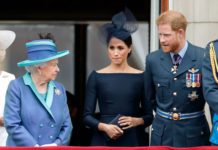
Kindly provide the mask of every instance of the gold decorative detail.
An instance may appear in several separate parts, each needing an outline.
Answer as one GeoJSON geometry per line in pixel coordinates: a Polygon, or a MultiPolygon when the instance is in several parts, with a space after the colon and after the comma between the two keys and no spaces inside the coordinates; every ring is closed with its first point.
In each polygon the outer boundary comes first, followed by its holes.
{"type": "Polygon", "coordinates": [[[173,113],[172,115],[172,119],[175,120],[180,120],[180,114],[178,113],[173,113]]]}
{"type": "Polygon", "coordinates": [[[217,71],[218,73],[218,66],[216,56],[215,47],[214,49],[214,45],[211,41],[210,45],[210,49],[209,53],[210,55],[210,59],[212,70],[213,76],[216,83],[218,84],[217,71]]]}

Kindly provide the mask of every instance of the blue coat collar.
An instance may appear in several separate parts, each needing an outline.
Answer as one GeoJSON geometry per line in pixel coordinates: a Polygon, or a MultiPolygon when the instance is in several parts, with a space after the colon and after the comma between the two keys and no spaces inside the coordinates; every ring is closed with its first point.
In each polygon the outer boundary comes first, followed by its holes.
{"type": "Polygon", "coordinates": [[[48,84],[48,91],[47,96],[45,101],[44,99],[38,92],[35,86],[35,85],[32,80],[30,73],[27,73],[23,76],[24,84],[29,86],[32,90],[33,92],[44,107],[49,113],[53,118],[54,118],[50,109],[52,104],[54,93],[55,90],[56,92],[56,87],[53,81],[50,81],[48,84]]]}

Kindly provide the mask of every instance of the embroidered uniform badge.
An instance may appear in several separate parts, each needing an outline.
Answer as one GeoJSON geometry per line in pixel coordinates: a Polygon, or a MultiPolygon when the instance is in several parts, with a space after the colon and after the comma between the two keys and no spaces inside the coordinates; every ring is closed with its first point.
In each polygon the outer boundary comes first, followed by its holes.
{"type": "Polygon", "coordinates": [[[188,99],[189,97],[191,101],[196,101],[194,100],[198,99],[199,95],[195,94],[198,93],[196,91],[192,91],[192,93],[190,94],[188,94],[188,99]]]}

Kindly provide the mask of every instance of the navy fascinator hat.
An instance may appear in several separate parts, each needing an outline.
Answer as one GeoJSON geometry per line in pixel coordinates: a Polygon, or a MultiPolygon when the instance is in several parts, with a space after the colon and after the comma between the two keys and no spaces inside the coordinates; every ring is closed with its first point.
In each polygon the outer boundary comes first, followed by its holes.
{"type": "Polygon", "coordinates": [[[131,34],[135,32],[138,28],[137,20],[136,19],[132,13],[128,8],[125,8],[125,10],[116,14],[112,17],[112,21],[111,23],[107,23],[101,26],[100,31],[103,37],[106,41],[107,42],[112,38],[110,37],[115,37],[119,39],[124,40],[128,38],[131,34]]]}

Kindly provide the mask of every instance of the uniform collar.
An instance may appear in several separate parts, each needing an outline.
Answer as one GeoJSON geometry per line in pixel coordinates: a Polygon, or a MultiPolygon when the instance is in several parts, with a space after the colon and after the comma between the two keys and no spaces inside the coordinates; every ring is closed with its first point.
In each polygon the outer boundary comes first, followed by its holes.
{"type": "MultiPolygon", "coordinates": [[[[182,59],[183,59],[186,52],[188,48],[188,42],[186,40],[184,47],[180,50],[178,54],[180,55],[182,59]]],[[[171,57],[173,60],[173,56],[175,53],[170,52],[171,57]]]]}

